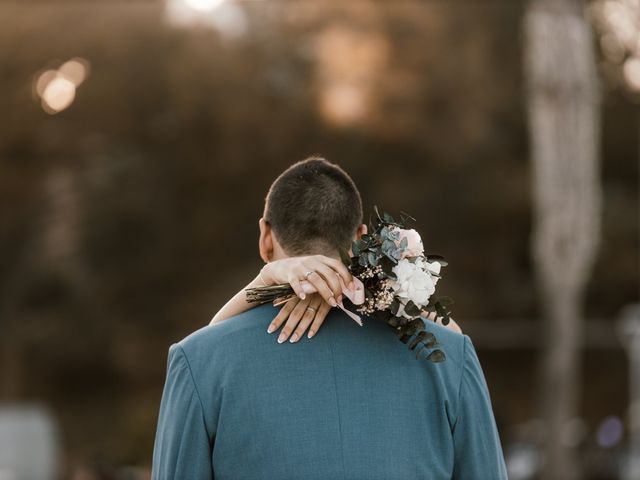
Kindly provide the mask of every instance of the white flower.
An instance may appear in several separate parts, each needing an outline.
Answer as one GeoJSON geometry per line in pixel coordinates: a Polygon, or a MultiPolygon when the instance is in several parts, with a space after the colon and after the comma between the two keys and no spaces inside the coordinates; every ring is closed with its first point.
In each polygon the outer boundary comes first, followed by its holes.
{"type": "MultiPolygon", "coordinates": [[[[394,291],[396,296],[400,298],[401,303],[405,304],[410,300],[420,307],[428,305],[429,298],[434,292],[436,283],[434,279],[426,269],[430,265],[425,265],[426,262],[420,261],[414,263],[402,258],[392,270],[398,280],[392,281],[391,285],[394,291]]],[[[399,316],[405,312],[403,308],[402,312],[398,312],[399,316]]]]}
{"type": "MultiPolygon", "coordinates": [[[[429,262],[425,260],[424,260],[422,264],[423,268],[429,272],[436,274],[439,274],[441,269],[441,265],[438,261],[429,262]]],[[[437,276],[433,275],[432,278],[434,282],[434,286],[436,284],[440,278],[437,276]]]]}
{"type": "Polygon", "coordinates": [[[440,263],[436,261],[430,262],[425,261],[426,264],[426,268],[430,271],[434,273],[439,274],[441,269],[441,265],[440,263]]]}
{"type": "Polygon", "coordinates": [[[406,248],[402,251],[402,258],[413,257],[417,257],[423,255],[424,251],[423,243],[419,234],[416,230],[412,229],[397,229],[400,235],[399,240],[395,243],[399,246],[401,241],[406,238],[407,244],[406,248]]]}

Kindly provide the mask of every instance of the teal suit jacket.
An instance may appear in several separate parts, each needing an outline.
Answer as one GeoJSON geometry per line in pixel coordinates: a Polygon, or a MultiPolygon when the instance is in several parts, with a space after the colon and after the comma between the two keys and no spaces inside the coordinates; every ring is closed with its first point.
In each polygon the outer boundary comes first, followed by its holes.
{"type": "Polygon", "coordinates": [[[470,338],[428,321],[425,328],[434,333],[447,357],[444,362],[435,364],[414,355],[387,324],[365,316],[363,328],[335,308],[312,340],[305,337],[296,343],[277,344],[276,335],[265,332],[278,310],[270,305],[263,305],[216,325],[203,327],[169,349],[168,371],[161,404],[153,457],[152,479],[324,480],[341,479],[373,480],[442,479],[498,480],[507,478],[500,441],[484,376],[470,338]]]}

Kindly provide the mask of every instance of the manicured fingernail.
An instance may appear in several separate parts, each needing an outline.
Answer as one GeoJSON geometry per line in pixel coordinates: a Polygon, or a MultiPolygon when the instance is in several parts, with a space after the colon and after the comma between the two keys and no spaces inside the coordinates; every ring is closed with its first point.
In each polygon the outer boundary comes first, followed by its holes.
{"type": "Polygon", "coordinates": [[[302,292],[299,295],[300,299],[304,300],[306,295],[304,294],[306,293],[302,292]]]}
{"type": "Polygon", "coordinates": [[[277,342],[281,344],[282,343],[286,340],[286,335],[284,333],[280,333],[282,334],[278,337],[277,342]]]}
{"type": "Polygon", "coordinates": [[[336,300],[332,297],[330,297],[329,302],[334,308],[335,306],[336,308],[337,304],[336,300]]]}
{"type": "Polygon", "coordinates": [[[297,333],[293,333],[291,337],[290,338],[290,343],[294,343],[298,338],[298,334],[297,333]]]}
{"type": "Polygon", "coordinates": [[[268,330],[267,328],[267,332],[270,334],[274,332],[275,328],[273,325],[269,325],[268,330]]]}
{"type": "Polygon", "coordinates": [[[315,332],[313,330],[309,330],[308,334],[307,335],[308,338],[312,338],[314,336],[315,332]]]}

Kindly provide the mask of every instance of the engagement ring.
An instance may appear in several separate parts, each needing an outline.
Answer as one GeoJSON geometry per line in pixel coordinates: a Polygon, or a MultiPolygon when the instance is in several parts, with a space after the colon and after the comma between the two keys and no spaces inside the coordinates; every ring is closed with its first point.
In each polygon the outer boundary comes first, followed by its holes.
{"type": "Polygon", "coordinates": [[[314,312],[318,312],[317,311],[314,307],[309,306],[308,305],[307,310],[310,310],[314,312]]]}
{"type": "Polygon", "coordinates": [[[307,278],[312,274],[316,272],[313,271],[309,271],[305,273],[305,279],[309,279],[307,278]]]}

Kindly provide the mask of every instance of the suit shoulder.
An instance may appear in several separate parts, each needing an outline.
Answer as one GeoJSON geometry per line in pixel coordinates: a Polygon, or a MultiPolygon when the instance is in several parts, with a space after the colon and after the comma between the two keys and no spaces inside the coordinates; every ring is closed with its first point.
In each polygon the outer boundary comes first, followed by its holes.
{"type": "Polygon", "coordinates": [[[277,309],[270,305],[262,305],[249,310],[233,317],[226,319],[218,324],[205,326],[193,332],[181,340],[179,344],[188,355],[198,351],[205,350],[232,344],[231,339],[241,336],[244,337],[256,335],[258,333],[262,333],[262,329],[256,327],[264,324],[264,330],[266,331],[267,325],[277,313],[277,309]]]}
{"type": "Polygon", "coordinates": [[[435,337],[437,345],[434,349],[439,349],[445,354],[445,361],[433,365],[439,370],[443,370],[447,372],[447,376],[454,381],[453,386],[458,384],[461,377],[465,362],[465,357],[466,343],[470,341],[468,336],[464,334],[456,332],[446,327],[427,319],[422,318],[425,325],[425,331],[432,333],[435,337]]]}
{"type": "Polygon", "coordinates": [[[425,326],[425,330],[433,334],[441,345],[446,346],[453,347],[453,350],[457,351],[462,357],[465,342],[466,342],[465,338],[470,338],[466,335],[455,331],[451,329],[427,319],[421,318],[425,326]]]}

